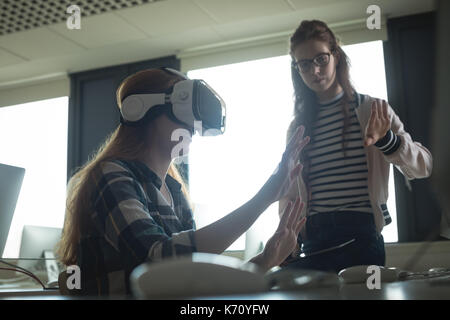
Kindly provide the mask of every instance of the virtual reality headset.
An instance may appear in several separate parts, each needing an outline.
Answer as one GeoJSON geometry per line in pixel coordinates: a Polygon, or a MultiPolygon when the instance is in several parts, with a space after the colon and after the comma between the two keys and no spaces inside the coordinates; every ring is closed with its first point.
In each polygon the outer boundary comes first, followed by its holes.
{"type": "Polygon", "coordinates": [[[122,101],[121,114],[121,122],[126,125],[138,126],[148,122],[163,112],[168,112],[169,117],[176,122],[189,126],[194,134],[195,130],[201,135],[222,135],[225,129],[226,111],[226,107],[225,103],[222,99],[207,83],[202,80],[196,80],[190,79],[181,73],[173,69],[167,68],[161,68],[165,71],[179,76],[185,79],[176,83],[166,92],[150,94],[134,94],[127,97],[122,101]]]}

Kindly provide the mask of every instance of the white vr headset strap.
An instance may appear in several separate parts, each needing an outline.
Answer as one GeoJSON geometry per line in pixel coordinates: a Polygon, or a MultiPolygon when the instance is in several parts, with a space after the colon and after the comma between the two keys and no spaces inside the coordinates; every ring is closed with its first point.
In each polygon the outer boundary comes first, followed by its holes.
{"type": "Polygon", "coordinates": [[[160,94],[146,94],[132,95],[123,100],[121,109],[122,117],[127,121],[133,122],[141,120],[145,115],[148,110],[153,106],[158,105],[165,104],[165,96],[167,96],[164,93],[160,94]]]}
{"type": "Polygon", "coordinates": [[[183,80],[175,84],[169,99],[167,99],[167,95],[163,93],[159,94],[144,94],[132,95],[123,100],[121,110],[122,116],[126,121],[135,122],[142,119],[150,108],[156,105],[162,105],[170,102],[172,105],[172,111],[176,119],[190,126],[194,126],[196,120],[193,111],[193,100],[194,80],[183,80]]]}
{"type": "Polygon", "coordinates": [[[194,80],[186,80],[178,82],[174,85],[173,93],[170,98],[170,102],[172,103],[172,109],[173,113],[177,119],[190,126],[194,126],[195,117],[193,111],[193,98],[194,80]]]}

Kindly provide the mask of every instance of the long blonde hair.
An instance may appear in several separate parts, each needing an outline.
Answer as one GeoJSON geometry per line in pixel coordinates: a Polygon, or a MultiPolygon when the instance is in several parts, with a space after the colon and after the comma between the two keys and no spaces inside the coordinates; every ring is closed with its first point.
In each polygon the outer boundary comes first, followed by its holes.
{"type": "MultiPolygon", "coordinates": [[[[147,127],[146,125],[134,127],[120,124],[115,131],[107,137],[105,141],[90,160],[73,175],[69,182],[64,225],[61,239],[57,248],[57,257],[66,265],[76,264],[77,258],[77,249],[81,235],[92,227],[89,215],[92,210],[91,197],[95,187],[92,175],[93,171],[104,161],[112,159],[136,160],[141,158],[146,149],[146,143],[145,139],[147,127]]],[[[116,94],[118,105],[121,109],[121,101],[131,94],[163,92],[180,78],[158,69],[150,69],[141,71],[125,79],[118,88],[116,94]]],[[[186,186],[176,167],[172,163],[169,168],[168,173],[182,185],[182,191],[189,203],[189,198],[186,186]]]]}

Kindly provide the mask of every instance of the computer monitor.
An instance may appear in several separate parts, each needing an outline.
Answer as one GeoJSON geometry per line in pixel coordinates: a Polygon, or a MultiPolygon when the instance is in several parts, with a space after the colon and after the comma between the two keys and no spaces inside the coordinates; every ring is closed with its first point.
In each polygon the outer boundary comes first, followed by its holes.
{"type": "Polygon", "coordinates": [[[24,168],[17,167],[4,164],[0,164],[0,258],[2,257],[8,236],[17,201],[22,184],[25,172],[24,168]]]}
{"type": "Polygon", "coordinates": [[[55,248],[61,237],[62,230],[61,228],[45,227],[41,226],[25,225],[23,229],[20,248],[18,264],[21,268],[29,269],[38,263],[36,259],[41,258],[44,251],[50,251],[54,252],[55,248]]]}

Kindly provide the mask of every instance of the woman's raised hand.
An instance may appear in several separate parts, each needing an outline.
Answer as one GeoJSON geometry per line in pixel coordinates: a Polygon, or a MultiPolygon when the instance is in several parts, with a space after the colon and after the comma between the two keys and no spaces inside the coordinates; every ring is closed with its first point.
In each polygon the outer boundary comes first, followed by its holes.
{"type": "Polygon", "coordinates": [[[386,101],[377,99],[372,103],[372,108],[370,118],[365,129],[364,146],[369,146],[375,144],[377,141],[385,136],[390,128],[390,120],[388,114],[388,106],[386,101]]]}
{"type": "Polygon", "coordinates": [[[277,201],[286,196],[287,193],[291,186],[296,180],[297,177],[301,172],[303,166],[298,161],[300,153],[310,139],[309,137],[303,137],[305,129],[304,126],[299,126],[287,145],[282,157],[282,159],[275,171],[262,188],[259,193],[263,200],[270,204],[277,201]]]}
{"type": "Polygon", "coordinates": [[[306,221],[306,217],[301,217],[301,214],[304,204],[299,197],[294,203],[289,202],[280,220],[279,226],[273,236],[268,241],[264,249],[259,258],[260,266],[267,270],[282,263],[294,250],[297,244],[297,238],[300,231],[306,221]]]}

